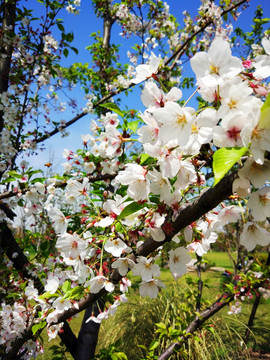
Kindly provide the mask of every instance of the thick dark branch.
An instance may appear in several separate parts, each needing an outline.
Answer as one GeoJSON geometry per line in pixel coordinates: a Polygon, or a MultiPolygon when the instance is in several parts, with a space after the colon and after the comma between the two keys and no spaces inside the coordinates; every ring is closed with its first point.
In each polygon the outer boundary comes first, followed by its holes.
{"type": "MultiPolygon", "coordinates": [[[[235,172],[225,177],[213,188],[211,188],[206,191],[197,199],[193,203],[189,204],[182,210],[180,212],[173,226],[173,232],[167,237],[163,243],[171,241],[172,237],[189,224],[199,219],[203,215],[217,206],[221,202],[229,197],[232,193],[232,184],[237,175],[238,174],[235,172]]],[[[82,311],[92,304],[92,303],[106,294],[106,290],[103,288],[98,294],[90,294],[85,298],[81,300],[74,306],[60,314],[57,319],[57,324],[82,311]]],[[[162,243],[154,241],[153,239],[148,239],[138,248],[138,255],[147,256],[157,249],[162,243]]],[[[109,279],[114,283],[120,282],[121,277],[116,269],[109,279]]],[[[131,259],[135,260],[135,256],[131,255],[131,259]]]]}
{"type": "MultiPolygon", "coordinates": [[[[11,60],[13,48],[12,39],[8,40],[8,43],[5,43],[6,36],[7,32],[13,33],[14,31],[16,16],[16,8],[17,0],[7,1],[3,6],[3,15],[1,32],[0,41],[0,94],[8,90],[10,69],[11,69],[11,60]]],[[[4,125],[3,120],[3,111],[0,111],[0,133],[2,130],[4,125]]]]}
{"type": "Polygon", "coordinates": [[[104,310],[104,302],[99,300],[86,309],[82,323],[77,342],[75,355],[74,356],[74,360],[88,360],[93,358],[95,354],[95,351],[98,339],[98,335],[100,324],[93,321],[85,322],[91,316],[97,317],[100,312],[104,310]]]}
{"type": "Polygon", "coordinates": [[[58,333],[58,334],[62,341],[65,345],[67,349],[74,358],[76,350],[77,344],[77,339],[75,335],[72,331],[67,321],[65,321],[61,329],[58,333]]]}
{"type": "MultiPolygon", "coordinates": [[[[233,182],[237,177],[237,172],[233,172],[233,173],[225,177],[214,187],[209,189],[191,203],[185,206],[180,212],[174,223],[172,222],[173,230],[166,238],[163,243],[167,242],[171,240],[173,236],[190,224],[195,221],[208,212],[213,209],[226,199],[232,194],[232,186],[233,182]]],[[[147,256],[149,254],[162,244],[162,243],[158,243],[151,238],[146,240],[139,249],[139,255],[147,256]]]]}

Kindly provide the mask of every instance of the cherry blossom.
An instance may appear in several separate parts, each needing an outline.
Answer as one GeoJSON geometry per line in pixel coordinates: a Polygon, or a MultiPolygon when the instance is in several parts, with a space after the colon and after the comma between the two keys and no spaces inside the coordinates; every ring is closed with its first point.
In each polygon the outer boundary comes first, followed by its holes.
{"type": "Polygon", "coordinates": [[[266,246],[270,243],[270,239],[269,232],[265,229],[261,227],[257,224],[251,222],[247,222],[244,226],[243,230],[240,236],[240,244],[244,246],[248,251],[252,251],[256,246],[257,245],[266,246]]]}
{"type": "Polygon", "coordinates": [[[253,72],[254,77],[263,78],[270,76],[270,40],[266,37],[262,39],[262,44],[266,53],[266,55],[260,55],[255,58],[255,62],[254,65],[255,69],[256,69],[254,73],[253,72]]]}
{"type": "Polygon", "coordinates": [[[104,248],[107,252],[111,253],[112,255],[116,257],[120,257],[123,252],[124,251],[128,248],[126,244],[119,238],[111,238],[106,241],[104,248]]]}
{"type": "Polygon", "coordinates": [[[134,261],[128,258],[119,258],[112,264],[112,268],[116,269],[117,268],[121,276],[125,276],[129,270],[133,268],[135,263],[134,262],[134,261]]]}
{"type": "Polygon", "coordinates": [[[149,182],[146,177],[147,171],[145,168],[137,164],[131,164],[131,163],[126,165],[124,171],[120,171],[116,177],[115,181],[120,183],[123,185],[129,185],[128,187],[127,194],[136,201],[143,200],[147,199],[150,192],[149,182]]]}
{"type": "Polygon", "coordinates": [[[146,280],[141,283],[139,288],[139,292],[141,296],[145,297],[148,296],[152,299],[157,297],[159,290],[161,287],[165,288],[165,286],[163,282],[161,280],[157,279],[149,279],[151,280],[146,280]]]}
{"type": "Polygon", "coordinates": [[[148,259],[142,256],[137,257],[137,262],[133,267],[132,271],[135,276],[141,276],[141,277],[143,281],[147,281],[151,280],[153,276],[157,276],[156,277],[160,276],[160,268],[157,264],[153,264],[152,261],[154,259],[150,258],[148,259]]]}
{"type": "Polygon", "coordinates": [[[65,258],[73,260],[76,260],[80,255],[86,248],[87,246],[87,242],[82,239],[81,238],[81,237],[76,234],[71,234],[65,233],[61,235],[60,235],[56,243],[57,248],[65,258]]]}
{"type": "Polygon", "coordinates": [[[186,265],[191,259],[190,255],[189,255],[184,247],[178,247],[177,249],[169,251],[169,262],[170,270],[175,280],[176,280],[181,277],[181,276],[187,272],[187,267],[186,265]]]}
{"type": "Polygon", "coordinates": [[[136,76],[133,80],[132,78],[131,81],[132,83],[137,84],[151,77],[156,74],[161,63],[161,58],[156,56],[152,51],[149,60],[149,64],[142,64],[137,66],[136,69],[136,76]]]}
{"type": "Polygon", "coordinates": [[[64,215],[59,209],[55,208],[51,208],[48,213],[49,213],[49,216],[53,223],[53,226],[57,234],[63,234],[66,232],[68,224],[68,221],[64,215]]]}
{"type": "Polygon", "coordinates": [[[214,86],[219,85],[224,83],[224,80],[232,78],[238,74],[243,70],[242,61],[238,58],[231,55],[231,50],[228,42],[220,38],[216,38],[212,43],[208,51],[208,53],[204,52],[200,52],[196,54],[191,60],[191,66],[196,75],[197,79],[199,79],[209,86],[214,86]]]}
{"type": "Polygon", "coordinates": [[[266,186],[256,191],[251,194],[247,204],[250,209],[255,220],[259,221],[263,221],[268,217],[270,216],[270,186],[266,186]]]}
{"type": "Polygon", "coordinates": [[[188,140],[191,133],[192,126],[192,122],[194,118],[195,111],[193,108],[187,107],[181,108],[177,103],[171,102],[166,102],[165,107],[153,111],[153,114],[156,119],[161,125],[159,133],[159,138],[165,143],[170,142],[171,146],[182,146],[186,145],[188,140]]]}

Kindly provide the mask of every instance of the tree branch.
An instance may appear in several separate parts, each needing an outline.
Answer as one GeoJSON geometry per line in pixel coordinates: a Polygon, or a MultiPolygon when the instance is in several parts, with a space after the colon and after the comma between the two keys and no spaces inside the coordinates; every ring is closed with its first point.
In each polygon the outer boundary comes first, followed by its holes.
{"type": "MultiPolygon", "coordinates": [[[[1,33],[0,42],[0,54],[1,52],[0,61],[0,94],[8,90],[9,82],[9,77],[11,66],[11,60],[13,48],[13,41],[9,39],[8,43],[5,43],[6,39],[5,35],[7,31],[11,33],[14,32],[15,23],[16,15],[16,10],[17,0],[9,1],[4,3],[3,9],[3,13],[1,33]]],[[[0,133],[2,130],[4,125],[3,120],[3,112],[1,109],[0,114],[0,133]]]]}
{"type": "Polygon", "coordinates": [[[208,308],[200,313],[200,315],[195,318],[188,326],[186,330],[186,335],[182,336],[180,341],[175,342],[170,345],[159,357],[159,360],[166,360],[177,351],[186,340],[200,327],[203,323],[228,304],[234,299],[234,294],[229,293],[225,293],[216,301],[208,308]]]}
{"type": "MultiPolygon", "coordinates": [[[[185,52],[188,45],[190,44],[194,37],[203,32],[203,31],[215,21],[212,19],[207,22],[201,27],[187,38],[184,42],[165,63],[164,65],[167,66],[171,63],[172,60],[174,60],[171,66],[170,65],[170,69],[173,69],[179,59],[185,52]]],[[[245,3],[247,3],[251,0],[240,0],[239,2],[231,6],[227,9],[221,12],[221,16],[223,16],[233,10],[245,3]]]]}
{"type": "MultiPolygon", "coordinates": [[[[13,197],[19,194],[24,194],[31,189],[31,185],[30,187],[26,187],[23,189],[15,190],[11,191],[7,191],[0,194],[0,208],[5,212],[6,212],[5,208],[6,203],[1,202],[1,200],[13,197]]],[[[116,177],[117,173],[112,173],[114,174],[103,174],[91,175],[87,177],[90,183],[93,183],[97,181],[108,180],[112,180],[116,177]]],[[[67,180],[65,180],[55,184],[56,189],[57,188],[64,188],[67,184],[67,180]]],[[[84,178],[80,178],[76,180],[82,183],[83,179],[84,178]]],[[[5,214],[9,217],[7,213],[5,214]]],[[[45,183],[45,187],[47,186],[45,183]]]]}

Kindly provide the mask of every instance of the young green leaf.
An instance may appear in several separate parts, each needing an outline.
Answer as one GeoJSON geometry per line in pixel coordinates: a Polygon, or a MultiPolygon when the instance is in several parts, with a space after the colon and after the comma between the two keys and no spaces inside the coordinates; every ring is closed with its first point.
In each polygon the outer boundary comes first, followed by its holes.
{"type": "Polygon", "coordinates": [[[260,124],[258,124],[260,128],[265,128],[270,129],[270,93],[269,93],[263,105],[260,110],[261,112],[259,123],[260,124]]]}
{"type": "Polygon", "coordinates": [[[133,202],[131,203],[125,207],[117,218],[117,220],[120,220],[144,208],[146,204],[142,203],[133,202]]]}
{"type": "Polygon", "coordinates": [[[213,156],[213,170],[215,179],[214,186],[218,183],[233,166],[236,162],[240,160],[242,156],[246,153],[247,149],[247,148],[243,147],[241,148],[235,147],[233,148],[222,148],[216,151],[213,156]]]}
{"type": "Polygon", "coordinates": [[[98,105],[114,112],[123,118],[124,116],[124,114],[120,109],[115,103],[111,103],[110,101],[110,103],[102,104],[98,105]]]}
{"type": "Polygon", "coordinates": [[[46,321],[43,321],[35,325],[33,325],[32,330],[33,335],[35,335],[38,330],[43,329],[46,325],[46,321]]]}

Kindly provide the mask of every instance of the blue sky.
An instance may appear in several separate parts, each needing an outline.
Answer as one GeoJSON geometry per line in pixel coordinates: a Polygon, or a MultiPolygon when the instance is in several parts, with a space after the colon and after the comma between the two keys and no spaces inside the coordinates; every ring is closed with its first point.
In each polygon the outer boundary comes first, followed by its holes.
{"type": "MultiPolygon", "coordinates": [[[[80,14],[76,16],[63,11],[59,17],[63,19],[66,31],[73,31],[75,40],[74,38],[73,46],[77,47],[79,51],[79,55],[71,53],[69,57],[65,59],[63,65],[68,66],[74,62],[89,63],[90,59],[88,52],[85,48],[91,43],[90,34],[99,30],[102,32],[102,23],[101,19],[97,19],[91,6],[89,0],[82,0],[80,14]]],[[[55,171],[62,171],[61,163],[66,162],[62,157],[62,153],[65,148],[75,151],[76,149],[81,147],[81,134],[89,133],[91,118],[95,118],[95,116],[87,115],[67,129],[70,133],[69,137],[63,138],[58,134],[49,139],[44,143],[46,150],[39,153],[39,156],[31,156],[29,159],[25,158],[32,166],[44,169],[43,165],[49,161],[53,163],[55,171]]],[[[270,16],[270,0],[250,0],[250,7],[241,15],[237,25],[234,21],[234,27],[239,26],[245,31],[251,31],[251,24],[254,12],[257,6],[261,5],[264,10],[265,17],[270,16]]],[[[197,9],[202,1],[198,0],[192,0],[188,1],[178,0],[167,0],[167,3],[170,7],[170,13],[176,17],[181,27],[183,23],[182,18],[182,12],[187,9],[193,18],[197,13],[197,9]]],[[[119,26],[114,24],[112,34],[112,41],[121,44],[121,50],[120,55],[125,63],[127,61],[126,52],[133,43],[138,40],[126,41],[118,35],[121,30],[119,26]]],[[[135,107],[139,110],[145,110],[140,99],[140,90],[136,89],[133,94],[127,99],[125,99],[125,104],[131,108],[135,107]]],[[[79,104],[83,106],[85,102],[83,99],[83,93],[78,87],[71,95],[79,100],[79,104]]],[[[63,119],[67,121],[71,119],[74,115],[69,110],[64,113],[56,115],[57,120],[63,119]]],[[[39,11],[40,5],[32,0],[33,8],[35,11],[39,11]]],[[[188,98],[192,91],[184,93],[184,98],[188,98]]],[[[27,3],[29,7],[29,0],[27,3]]]]}

